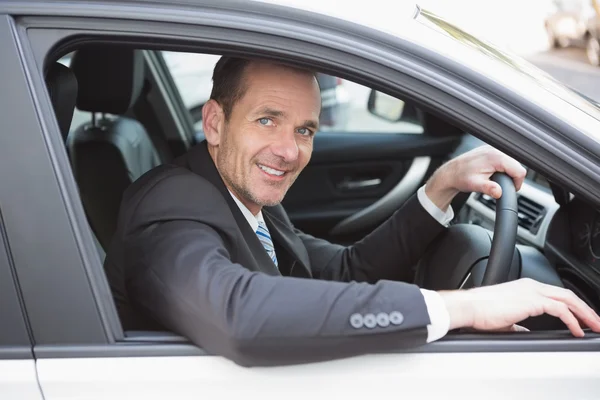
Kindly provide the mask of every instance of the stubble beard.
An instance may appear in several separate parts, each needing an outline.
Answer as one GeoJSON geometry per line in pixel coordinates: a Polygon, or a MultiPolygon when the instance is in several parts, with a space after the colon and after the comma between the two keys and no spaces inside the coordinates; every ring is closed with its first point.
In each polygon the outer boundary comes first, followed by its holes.
{"type": "MultiPolygon", "coordinates": [[[[280,198],[272,201],[267,201],[259,199],[251,190],[244,178],[236,171],[233,153],[227,143],[227,139],[224,139],[217,155],[217,165],[221,176],[227,187],[241,200],[246,200],[261,207],[268,206],[268,207],[280,204],[288,190],[296,179],[298,175],[294,176],[291,183],[283,192],[280,198]]],[[[248,167],[253,168],[256,160],[248,167]]],[[[273,183],[272,186],[278,186],[282,184],[273,183]]]]}

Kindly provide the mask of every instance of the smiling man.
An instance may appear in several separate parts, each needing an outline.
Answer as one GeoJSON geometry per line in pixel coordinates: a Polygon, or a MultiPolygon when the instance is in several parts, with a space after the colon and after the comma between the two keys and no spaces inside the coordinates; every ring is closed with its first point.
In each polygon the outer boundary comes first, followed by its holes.
{"type": "Polygon", "coordinates": [[[294,228],[279,202],[309,161],[320,114],[320,92],[314,73],[274,63],[223,57],[214,68],[212,97],[203,108],[203,126],[206,139],[173,163],[153,169],[133,184],[124,195],[117,232],[107,255],[105,267],[125,330],[167,329],[179,333],[211,353],[222,355],[242,365],[270,365],[316,361],[422,345],[444,336],[451,329],[465,327],[493,330],[514,330],[519,321],[544,312],[561,318],[575,336],[584,335],[576,317],[595,331],[600,331],[600,319],[587,305],[569,291],[525,279],[471,290],[432,292],[413,285],[412,267],[453,216],[450,203],[458,192],[483,192],[497,198],[502,194],[499,186],[488,178],[496,171],[506,172],[520,188],[526,171],[513,159],[489,147],[478,148],[445,164],[390,218],[362,240],[346,248],[305,234],[294,228]]]}
{"type": "Polygon", "coordinates": [[[209,152],[225,184],[237,199],[254,215],[258,214],[262,206],[274,206],[280,203],[287,191],[310,160],[314,135],[318,128],[320,109],[320,92],[315,76],[311,73],[299,70],[292,74],[290,68],[279,67],[284,73],[268,63],[236,60],[229,64],[224,62],[217,66],[216,74],[238,67],[239,74],[231,80],[222,83],[217,79],[209,102],[204,106],[203,117],[209,152]],[[246,95],[250,89],[252,95],[246,95]]]}

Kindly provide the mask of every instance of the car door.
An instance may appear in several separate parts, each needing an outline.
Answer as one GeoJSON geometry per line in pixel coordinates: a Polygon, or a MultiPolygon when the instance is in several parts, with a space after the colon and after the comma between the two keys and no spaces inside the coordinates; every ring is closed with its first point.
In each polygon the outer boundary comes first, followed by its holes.
{"type": "MultiPolygon", "coordinates": [[[[404,101],[388,96],[352,81],[323,73],[317,73],[322,105],[319,130],[315,136],[311,160],[285,196],[283,203],[293,224],[306,233],[340,243],[352,243],[364,236],[399,208],[453,152],[461,142],[463,133],[452,126],[404,101]],[[390,105],[395,113],[389,114],[390,105]]],[[[210,96],[212,70],[219,55],[172,52],[161,52],[163,58],[177,90],[194,123],[197,140],[203,140],[201,108],[210,96]]]]}

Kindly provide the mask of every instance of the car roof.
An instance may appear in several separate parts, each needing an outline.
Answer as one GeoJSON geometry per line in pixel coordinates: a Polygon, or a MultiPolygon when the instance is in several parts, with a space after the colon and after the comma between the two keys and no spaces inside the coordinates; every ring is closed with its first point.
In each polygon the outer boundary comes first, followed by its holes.
{"type": "Polygon", "coordinates": [[[252,0],[256,2],[274,4],[320,14],[365,26],[381,31],[397,35],[402,32],[404,27],[419,14],[419,7],[416,2],[408,1],[369,0],[368,4],[364,2],[351,1],[343,2],[336,0],[252,0]],[[376,10],[385,10],[385,12],[380,12],[376,10]],[[371,10],[376,12],[367,12],[371,10]]]}

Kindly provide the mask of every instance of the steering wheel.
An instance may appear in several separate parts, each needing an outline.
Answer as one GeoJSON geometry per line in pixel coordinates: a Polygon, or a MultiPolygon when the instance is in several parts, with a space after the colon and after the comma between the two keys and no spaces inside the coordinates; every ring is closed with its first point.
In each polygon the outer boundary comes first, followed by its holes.
{"type": "Polygon", "coordinates": [[[511,269],[514,259],[518,223],[517,200],[516,192],[513,181],[509,176],[503,173],[494,173],[490,179],[498,183],[502,189],[502,197],[496,201],[496,216],[493,237],[490,232],[481,226],[473,224],[460,224],[452,225],[429,245],[416,270],[415,283],[421,287],[434,290],[442,290],[455,289],[462,287],[485,286],[505,282],[509,280],[511,269]]]}
{"type": "Polygon", "coordinates": [[[516,191],[513,180],[507,175],[503,173],[494,173],[490,179],[498,183],[502,189],[502,195],[496,202],[496,212],[494,233],[491,248],[490,254],[481,286],[486,286],[504,282],[508,280],[509,273],[516,242],[518,223],[518,209],[516,191]]]}

